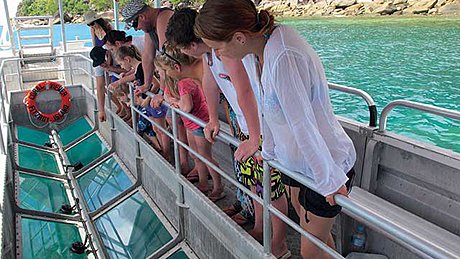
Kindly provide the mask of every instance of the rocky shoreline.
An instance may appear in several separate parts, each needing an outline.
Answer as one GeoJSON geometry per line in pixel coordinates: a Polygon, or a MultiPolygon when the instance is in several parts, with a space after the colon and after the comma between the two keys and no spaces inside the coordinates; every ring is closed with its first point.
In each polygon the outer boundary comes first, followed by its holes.
{"type": "Polygon", "coordinates": [[[268,10],[276,16],[285,18],[292,17],[303,17],[334,16],[338,17],[349,16],[376,16],[389,15],[393,16],[404,15],[460,15],[460,0],[302,0],[264,0],[259,4],[258,8],[268,10]]]}
{"type": "MultiPolygon", "coordinates": [[[[264,0],[259,3],[258,8],[268,10],[277,17],[285,18],[304,17],[335,17],[358,16],[373,16],[426,15],[432,16],[439,15],[460,15],[460,0],[264,0]]],[[[83,15],[72,15],[65,14],[65,23],[84,23],[83,15]]],[[[100,14],[102,17],[113,20],[114,16],[112,11],[106,11],[100,14]]],[[[48,22],[45,20],[32,20],[27,22],[34,25],[42,25],[48,22]]],[[[60,18],[56,14],[53,20],[53,24],[60,24],[60,18]]]]}

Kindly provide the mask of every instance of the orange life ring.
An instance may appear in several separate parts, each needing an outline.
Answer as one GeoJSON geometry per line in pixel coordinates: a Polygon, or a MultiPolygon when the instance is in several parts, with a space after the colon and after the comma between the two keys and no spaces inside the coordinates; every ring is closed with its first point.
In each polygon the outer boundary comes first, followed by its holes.
{"type": "Polygon", "coordinates": [[[71,103],[71,96],[69,92],[65,87],[60,84],[56,82],[50,81],[43,81],[33,87],[27,94],[24,99],[24,103],[26,106],[28,111],[32,116],[38,120],[45,122],[54,122],[60,120],[66,114],[70,111],[71,103]],[[48,89],[55,90],[60,94],[61,98],[61,104],[59,110],[51,114],[44,113],[37,109],[35,101],[37,96],[40,92],[48,89]]]}

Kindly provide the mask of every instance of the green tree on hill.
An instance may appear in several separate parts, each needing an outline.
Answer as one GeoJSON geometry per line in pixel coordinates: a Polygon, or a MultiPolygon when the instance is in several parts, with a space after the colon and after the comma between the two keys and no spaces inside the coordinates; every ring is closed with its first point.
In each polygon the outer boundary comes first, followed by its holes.
{"type": "MultiPolygon", "coordinates": [[[[19,4],[18,11],[18,15],[21,16],[54,15],[58,12],[58,0],[24,0],[19,4]]],[[[79,14],[83,14],[89,10],[92,9],[99,11],[105,11],[113,9],[113,0],[63,0],[64,10],[67,14],[74,15],[79,14]]],[[[119,0],[120,6],[124,6],[129,0],[119,0]]]]}

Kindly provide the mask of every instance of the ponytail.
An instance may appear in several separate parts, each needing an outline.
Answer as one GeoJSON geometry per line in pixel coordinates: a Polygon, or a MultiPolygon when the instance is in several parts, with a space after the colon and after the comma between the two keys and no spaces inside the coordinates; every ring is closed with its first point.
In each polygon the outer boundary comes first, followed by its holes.
{"type": "Polygon", "coordinates": [[[118,49],[115,54],[116,59],[123,59],[126,57],[130,57],[140,61],[142,60],[142,56],[138,49],[133,45],[129,45],[131,46],[123,46],[118,49]]]}

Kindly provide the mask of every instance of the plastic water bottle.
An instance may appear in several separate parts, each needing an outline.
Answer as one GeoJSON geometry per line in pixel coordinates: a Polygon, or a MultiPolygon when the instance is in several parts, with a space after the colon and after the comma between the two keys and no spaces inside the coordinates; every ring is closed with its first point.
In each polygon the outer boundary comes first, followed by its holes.
{"type": "Polygon", "coordinates": [[[356,230],[357,231],[353,234],[351,242],[351,250],[357,252],[364,252],[365,249],[366,241],[365,229],[363,225],[357,225],[356,230]]]}

